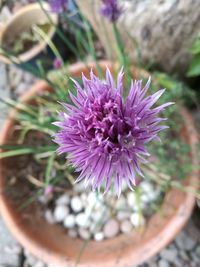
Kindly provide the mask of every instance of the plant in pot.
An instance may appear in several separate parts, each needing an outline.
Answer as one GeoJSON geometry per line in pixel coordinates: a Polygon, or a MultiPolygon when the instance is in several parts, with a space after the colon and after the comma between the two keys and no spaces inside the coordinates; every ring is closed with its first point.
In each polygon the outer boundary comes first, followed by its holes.
{"type": "Polygon", "coordinates": [[[77,36],[81,30],[81,20],[76,17],[76,11],[74,2],[70,0],[70,8],[67,14],[64,13],[66,9],[64,4],[60,3],[57,1],[49,1],[49,3],[41,1],[36,1],[38,2],[29,4],[19,9],[8,21],[1,29],[0,33],[1,61],[7,64],[13,63],[25,70],[33,72],[36,75],[41,77],[43,73],[54,67],[54,60],[57,58],[62,58],[62,61],[69,60],[76,55],[77,57],[77,50],[73,47],[77,42],[77,36]],[[68,18],[68,19],[63,27],[61,22],[63,16],[68,18]],[[71,25],[76,23],[76,31],[72,32],[71,25]],[[37,67],[38,72],[34,71],[37,67]],[[72,19],[75,21],[72,23],[72,19]]]}
{"type": "Polygon", "coordinates": [[[152,82],[150,86],[149,73],[131,65],[123,47],[116,25],[116,21],[122,12],[115,1],[103,2],[102,14],[108,17],[113,25],[119,56],[119,62],[97,61],[90,33],[88,47],[94,62],[77,63],[61,69],[49,75],[50,85],[43,81],[38,83],[17,102],[9,101],[8,103],[15,107],[2,129],[0,139],[1,144],[0,165],[0,207],[2,215],[10,229],[19,241],[34,254],[47,262],[63,266],[123,266],[138,264],[152,256],[172,240],[185,224],[191,213],[197,196],[198,173],[196,168],[198,164],[196,152],[197,136],[190,114],[183,105],[190,94],[183,85],[163,74],[152,73],[152,82]],[[167,85],[168,90],[158,90],[163,84],[167,85]],[[139,79],[143,79],[143,85],[139,79]],[[166,117],[168,121],[164,123],[166,117]]]}

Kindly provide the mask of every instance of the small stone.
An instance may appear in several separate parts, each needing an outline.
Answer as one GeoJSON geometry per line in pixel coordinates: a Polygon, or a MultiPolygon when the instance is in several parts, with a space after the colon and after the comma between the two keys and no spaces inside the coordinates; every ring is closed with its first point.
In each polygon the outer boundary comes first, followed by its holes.
{"type": "Polygon", "coordinates": [[[68,205],[70,202],[70,198],[68,194],[64,194],[60,196],[56,201],[56,205],[68,205]]]}
{"type": "Polygon", "coordinates": [[[68,230],[68,235],[73,238],[76,238],[78,235],[77,231],[73,229],[69,229],[71,230],[68,230]]]}
{"type": "Polygon", "coordinates": [[[103,232],[99,232],[94,234],[94,239],[97,241],[102,241],[104,238],[104,233],[103,232]]]}
{"type": "Polygon", "coordinates": [[[81,238],[85,240],[89,240],[90,238],[90,232],[87,230],[83,228],[79,228],[78,231],[81,238]]]}
{"type": "Polygon", "coordinates": [[[122,221],[126,219],[130,218],[131,214],[131,212],[127,211],[123,210],[125,211],[122,210],[120,211],[118,211],[116,216],[119,221],[122,221]]]}
{"type": "Polygon", "coordinates": [[[29,83],[30,84],[31,83],[33,79],[33,75],[28,72],[24,72],[23,75],[23,79],[25,83],[29,83]]]}
{"type": "Polygon", "coordinates": [[[81,211],[83,207],[81,199],[77,196],[76,196],[72,198],[71,201],[71,207],[73,211],[77,213],[81,211]]]}
{"type": "Polygon", "coordinates": [[[129,220],[126,220],[122,221],[122,222],[120,226],[120,229],[122,233],[127,233],[131,231],[132,229],[132,225],[130,221],[129,220]]]}
{"type": "Polygon", "coordinates": [[[136,206],[136,197],[134,192],[128,192],[127,195],[127,200],[128,204],[131,208],[135,208],[133,207],[136,206]]]}
{"type": "Polygon", "coordinates": [[[4,249],[5,252],[11,254],[20,254],[22,251],[22,247],[21,246],[16,244],[17,245],[14,245],[6,246],[4,249]]]}
{"type": "Polygon", "coordinates": [[[176,258],[177,258],[178,254],[177,250],[168,248],[167,248],[163,250],[162,250],[160,254],[161,258],[162,258],[172,263],[173,263],[176,258]]]}
{"type": "Polygon", "coordinates": [[[145,182],[145,181],[141,183],[140,186],[141,190],[146,194],[151,193],[155,191],[152,185],[153,184],[148,183],[150,182],[145,182]]]}
{"type": "Polygon", "coordinates": [[[64,227],[69,228],[73,228],[75,225],[75,216],[72,214],[68,214],[64,220],[64,227]]]}
{"type": "Polygon", "coordinates": [[[200,259],[200,245],[198,245],[195,250],[195,252],[199,257],[200,259]]]}
{"type": "Polygon", "coordinates": [[[179,252],[179,256],[185,261],[189,261],[190,259],[190,258],[187,253],[188,252],[183,251],[185,250],[180,250],[179,252]]]}
{"type": "Polygon", "coordinates": [[[84,183],[80,182],[81,183],[76,183],[73,187],[73,191],[78,192],[76,193],[81,193],[85,192],[85,187],[84,183]]]}
{"type": "Polygon", "coordinates": [[[79,213],[76,217],[75,220],[77,225],[84,228],[87,228],[89,223],[89,220],[86,214],[82,212],[83,213],[79,213]]]}
{"type": "Polygon", "coordinates": [[[182,232],[183,233],[179,234],[175,241],[177,245],[180,249],[182,249],[186,251],[190,251],[193,250],[196,244],[196,241],[190,238],[186,233],[182,232]]]}
{"type": "Polygon", "coordinates": [[[59,223],[60,222],[64,221],[65,217],[67,216],[69,212],[69,208],[68,207],[63,205],[58,205],[60,206],[56,206],[54,211],[54,215],[55,221],[59,223]]]}
{"type": "Polygon", "coordinates": [[[120,210],[126,208],[127,204],[125,197],[121,196],[120,197],[117,201],[115,206],[117,210],[120,210]]]}
{"type": "Polygon", "coordinates": [[[33,255],[29,254],[26,259],[27,266],[34,266],[36,264],[37,260],[33,255]]]}
{"type": "Polygon", "coordinates": [[[161,267],[170,267],[170,264],[165,260],[161,259],[160,261],[159,259],[158,266],[161,267]]]}
{"type": "Polygon", "coordinates": [[[28,84],[23,83],[19,83],[16,88],[16,93],[19,95],[23,94],[23,93],[29,89],[27,85],[28,84]]]}
{"type": "Polygon", "coordinates": [[[111,238],[117,235],[118,234],[120,229],[119,230],[119,225],[118,221],[114,219],[110,219],[109,222],[108,220],[104,226],[103,231],[106,238],[111,238]]]}
{"type": "Polygon", "coordinates": [[[54,224],[56,222],[54,217],[52,211],[48,209],[49,210],[46,210],[44,215],[45,217],[45,218],[49,224],[54,224]]]}
{"type": "Polygon", "coordinates": [[[33,267],[45,267],[45,263],[44,263],[41,261],[37,261],[34,265],[33,267]]]}
{"type": "Polygon", "coordinates": [[[131,224],[132,222],[133,226],[138,227],[144,225],[145,221],[143,216],[138,213],[133,213],[131,216],[131,224]]]}

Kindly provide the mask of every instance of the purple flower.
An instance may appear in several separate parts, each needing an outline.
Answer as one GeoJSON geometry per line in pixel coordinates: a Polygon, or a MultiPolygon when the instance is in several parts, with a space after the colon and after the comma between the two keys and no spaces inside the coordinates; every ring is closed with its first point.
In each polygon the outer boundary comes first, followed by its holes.
{"type": "Polygon", "coordinates": [[[54,69],[60,69],[62,66],[62,59],[60,58],[55,58],[53,62],[53,65],[54,69]]]}
{"type": "Polygon", "coordinates": [[[152,95],[145,96],[150,84],[150,78],[146,85],[142,89],[142,81],[136,81],[132,83],[128,96],[123,101],[123,74],[122,69],[118,75],[117,84],[116,86],[108,68],[106,74],[106,81],[102,81],[91,72],[89,81],[83,74],[83,90],[77,82],[73,80],[77,91],[77,97],[70,93],[70,97],[74,105],[70,105],[66,103],[61,103],[67,111],[59,113],[60,121],[53,123],[60,128],[59,132],[55,134],[54,141],[59,144],[58,154],[68,153],[67,158],[80,174],[76,181],[78,182],[85,178],[86,186],[91,185],[94,190],[103,186],[107,192],[111,184],[114,184],[119,197],[121,190],[122,181],[126,182],[130,188],[137,183],[136,174],[143,176],[139,165],[146,162],[143,156],[149,155],[145,147],[146,144],[154,139],[158,139],[158,132],[169,127],[158,124],[165,118],[158,117],[158,113],[171,104],[171,102],[152,108],[154,104],[159,98],[163,94],[164,90],[160,90],[152,95]]]}
{"type": "Polygon", "coordinates": [[[52,12],[57,13],[57,14],[61,13],[67,9],[68,1],[69,0],[49,0],[49,4],[52,12]]]}
{"type": "Polygon", "coordinates": [[[122,13],[122,9],[119,6],[117,2],[117,0],[102,0],[103,5],[101,9],[101,14],[105,17],[111,22],[113,22],[117,21],[119,17],[122,13]]]}

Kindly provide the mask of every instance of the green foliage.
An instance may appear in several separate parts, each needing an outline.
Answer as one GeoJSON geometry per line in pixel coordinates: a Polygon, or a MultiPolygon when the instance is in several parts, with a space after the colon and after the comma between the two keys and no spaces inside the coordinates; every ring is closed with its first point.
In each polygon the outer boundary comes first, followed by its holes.
{"type": "Polygon", "coordinates": [[[195,77],[200,75],[200,34],[194,42],[191,49],[192,57],[192,58],[187,74],[188,77],[195,77]]]}

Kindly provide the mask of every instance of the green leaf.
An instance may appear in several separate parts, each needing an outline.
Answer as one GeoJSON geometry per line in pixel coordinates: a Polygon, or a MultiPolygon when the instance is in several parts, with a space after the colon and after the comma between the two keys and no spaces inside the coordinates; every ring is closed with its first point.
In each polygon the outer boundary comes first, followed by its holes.
{"type": "Polygon", "coordinates": [[[198,55],[193,58],[189,67],[189,69],[187,73],[188,78],[189,77],[193,77],[198,76],[200,75],[200,54],[198,55]]]}
{"type": "Polygon", "coordinates": [[[192,54],[194,54],[195,55],[200,53],[200,37],[196,39],[192,46],[191,50],[192,54]]]}
{"type": "MultiPolygon", "coordinates": [[[[37,148],[33,147],[24,147],[26,148],[19,146],[15,146],[17,147],[12,150],[3,152],[0,152],[0,159],[10,157],[22,155],[29,154],[35,154],[50,151],[54,151],[56,150],[56,146],[52,146],[38,147],[37,148]]],[[[5,146],[4,147],[5,149],[5,146]]]]}

